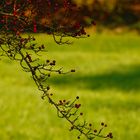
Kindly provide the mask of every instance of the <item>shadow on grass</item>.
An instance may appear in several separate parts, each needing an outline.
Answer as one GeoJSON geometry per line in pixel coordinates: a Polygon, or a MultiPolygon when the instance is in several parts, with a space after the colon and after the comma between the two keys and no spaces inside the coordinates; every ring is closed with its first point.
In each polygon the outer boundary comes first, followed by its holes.
{"type": "Polygon", "coordinates": [[[88,75],[80,75],[74,74],[74,76],[69,75],[65,76],[59,76],[50,80],[51,84],[56,84],[54,85],[66,87],[67,85],[70,89],[71,86],[76,88],[80,88],[94,90],[95,90],[114,89],[128,92],[131,91],[140,91],[140,66],[136,66],[132,67],[127,67],[120,71],[118,70],[113,71],[109,73],[104,73],[100,75],[97,74],[97,75],[92,74],[92,73],[88,75]]]}

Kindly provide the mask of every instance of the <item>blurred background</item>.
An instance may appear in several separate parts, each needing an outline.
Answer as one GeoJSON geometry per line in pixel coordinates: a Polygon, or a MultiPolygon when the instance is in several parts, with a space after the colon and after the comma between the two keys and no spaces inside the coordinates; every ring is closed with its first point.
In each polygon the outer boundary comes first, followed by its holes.
{"type": "Polygon", "coordinates": [[[126,27],[130,29],[134,29],[135,30],[140,31],[140,1],[138,0],[89,0],[85,2],[84,0],[75,0],[75,2],[79,3],[81,6],[81,14],[86,13],[86,16],[91,15],[92,15],[93,19],[100,25],[106,28],[113,29],[114,29],[117,27],[126,27]]]}
{"type": "MultiPolygon", "coordinates": [[[[78,10],[74,9],[68,12],[70,16],[67,17],[72,19],[68,21],[74,22],[76,21],[87,26],[87,27],[91,26],[91,21],[95,21],[93,22],[98,25],[97,27],[98,31],[100,31],[105,28],[108,29],[115,30],[119,32],[120,30],[120,32],[125,29],[130,30],[135,30],[140,33],[140,1],[138,0],[86,0],[88,1],[82,0],[71,0],[73,4],[77,4],[78,6],[78,10]]],[[[50,23],[54,17],[60,22],[61,22],[61,24],[64,19],[64,17],[67,18],[63,13],[64,9],[62,7],[58,9],[56,13],[55,13],[51,19],[48,15],[48,8],[46,8],[47,3],[48,4],[46,0],[40,0],[42,1],[39,6],[37,2],[32,4],[39,10],[38,14],[40,17],[39,22],[45,26],[45,23],[50,23]]],[[[54,10],[53,6],[54,7],[56,0],[53,0],[51,10],[54,10]]],[[[58,2],[61,6],[64,0],[60,0],[58,2]]],[[[45,27],[44,30],[45,32],[45,27]]]]}
{"type": "MultiPolygon", "coordinates": [[[[108,124],[108,126],[104,132],[112,131],[115,140],[140,140],[140,67],[140,34],[139,36],[140,28],[140,0],[90,0],[86,1],[82,0],[74,0],[80,6],[81,21],[83,24],[87,24],[87,30],[90,35],[90,38],[78,39],[69,39],[74,43],[71,45],[64,45],[60,46],[56,45],[51,36],[44,33],[34,34],[39,44],[44,44],[47,48],[48,54],[44,55],[44,59],[55,59],[58,67],[64,66],[64,70],[75,68],[77,73],[64,75],[53,75],[48,82],[51,86],[51,90],[54,94],[53,98],[57,100],[62,99],[74,99],[76,95],[80,96],[80,102],[82,105],[81,110],[84,114],[84,118],[94,125],[92,126],[98,129],[102,121],[108,124]],[[91,15],[97,26],[89,27],[87,23],[91,21],[91,15]]],[[[67,131],[70,127],[66,121],[57,117],[56,112],[50,104],[42,101],[40,92],[38,91],[29,74],[22,71],[18,63],[10,60],[4,57],[1,57],[0,62],[0,140],[67,140],[76,139],[77,133],[67,131]]]]}

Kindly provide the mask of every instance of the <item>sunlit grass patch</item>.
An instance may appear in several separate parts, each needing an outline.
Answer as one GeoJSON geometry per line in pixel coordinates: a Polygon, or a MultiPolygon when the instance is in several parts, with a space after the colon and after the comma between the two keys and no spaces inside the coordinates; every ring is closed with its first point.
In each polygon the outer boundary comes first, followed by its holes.
{"type": "MultiPolygon", "coordinates": [[[[55,75],[50,78],[49,82],[53,91],[55,99],[71,99],[78,95],[80,96],[80,101],[82,105],[82,110],[85,118],[98,127],[101,121],[105,121],[109,125],[108,129],[114,133],[114,140],[122,140],[126,139],[129,140],[140,139],[139,131],[140,119],[140,65],[140,59],[139,55],[140,47],[139,35],[131,34],[115,35],[99,34],[93,35],[89,38],[79,40],[73,39],[74,43],[70,46],[58,46],[54,43],[52,38],[44,34],[35,35],[40,44],[45,44],[47,52],[43,59],[56,59],[57,68],[63,66],[66,71],[72,68],[76,68],[76,73],[65,75],[55,75]]],[[[75,132],[69,132],[68,130],[69,126],[66,121],[60,119],[56,116],[56,112],[49,103],[43,102],[40,97],[40,93],[34,83],[31,79],[30,75],[22,71],[17,62],[13,62],[3,57],[0,61],[0,135],[0,139],[5,140],[39,140],[66,140],[76,139],[75,132]]]]}

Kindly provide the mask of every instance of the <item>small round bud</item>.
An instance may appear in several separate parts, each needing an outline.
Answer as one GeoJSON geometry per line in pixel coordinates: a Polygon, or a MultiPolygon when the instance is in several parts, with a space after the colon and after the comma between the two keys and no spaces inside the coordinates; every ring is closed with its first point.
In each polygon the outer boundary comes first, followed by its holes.
{"type": "Polygon", "coordinates": [[[90,122],[89,126],[91,127],[92,125],[90,122]]]}
{"type": "Polygon", "coordinates": [[[50,90],[50,88],[51,87],[47,86],[47,90],[50,90]]]}
{"type": "Polygon", "coordinates": [[[56,63],[56,61],[54,60],[51,62],[56,63]]]}
{"type": "Polygon", "coordinates": [[[80,104],[75,104],[75,108],[79,109],[78,108],[82,105],[80,104]]]}
{"type": "Polygon", "coordinates": [[[59,100],[59,104],[62,105],[63,104],[62,100],[59,100]]]}
{"type": "Polygon", "coordinates": [[[12,51],[9,50],[6,52],[10,53],[12,51]]]}
{"type": "Polygon", "coordinates": [[[97,130],[95,128],[94,133],[97,133],[97,130]]]}
{"type": "Polygon", "coordinates": [[[76,137],[79,139],[80,139],[80,136],[76,137]]]}
{"type": "Polygon", "coordinates": [[[44,98],[44,95],[40,97],[44,100],[45,96],[44,98]]]}
{"type": "Polygon", "coordinates": [[[111,131],[109,134],[110,135],[112,135],[111,131]]]}
{"type": "Polygon", "coordinates": [[[109,137],[109,133],[108,135],[105,137],[109,137]]]}
{"type": "Polygon", "coordinates": [[[69,129],[73,130],[74,128],[74,126],[70,126],[72,127],[69,129]]]}
{"type": "Polygon", "coordinates": [[[72,68],[71,72],[75,72],[74,68],[73,70],[72,68]]]}
{"type": "Polygon", "coordinates": [[[104,123],[102,121],[101,125],[104,126],[104,123]]]}
{"type": "Polygon", "coordinates": [[[79,99],[79,96],[77,96],[76,99],[79,99]]]}
{"type": "Polygon", "coordinates": [[[111,134],[110,132],[107,136],[107,137],[112,138],[113,138],[112,132],[111,134]]]}
{"type": "Polygon", "coordinates": [[[46,60],[47,63],[51,62],[49,61],[51,60],[46,60]]]}
{"type": "Polygon", "coordinates": [[[80,115],[82,116],[83,114],[81,111],[80,115]]]}
{"type": "Polygon", "coordinates": [[[51,66],[55,65],[55,63],[51,62],[50,64],[51,66]]]}
{"type": "Polygon", "coordinates": [[[58,73],[61,74],[61,71],[59,69],[58,73]]]}
{"type": "Polygon", "coordinates": [[[45,48],[44,45],[41,45],[41,48],[44,49],[45,48]]]}

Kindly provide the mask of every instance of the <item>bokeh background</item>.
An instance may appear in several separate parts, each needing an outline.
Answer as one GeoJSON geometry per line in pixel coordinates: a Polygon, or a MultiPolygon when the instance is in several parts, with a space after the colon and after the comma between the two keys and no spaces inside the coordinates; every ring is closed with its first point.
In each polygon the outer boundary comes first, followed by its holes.
{"type": "MultiPolygon", "coordinates": [[[[112,131],[114,136],[114,140],[140,140],[140,68],[140,34],[139,36],[140,28],[140,0],[87,0],[89,1],[76,0],[80,7],[83,22],[83,24],[90,21],[89,17],[92,16],[96,23],[96,26],[92,27],[87,26],[87,30],[90,35],[90,38],[80,39],[71,39],[74,43],[71,45],[64,45],[60,46],[56,45],[51,36],[44,33],[34,34],[40,44],[44,43],[47,47],[48,53],[43,57],[46,59],[56,59],[59,67],[63,66],[66,71],[72,68],[76,68],[76,73],[62,76],[62,75],[53,75],[48,82],[50,83],[55,99],[71,99],[78,95],[82,106],[81,110],[83,111],[85,119],[92,123],[95,128],[99,127],[101,122],[105,122],[109,125],[106,131],[112,131]]],[[[7,58],[1,57],[0,64],[0,140],[67,140],[76,139],[76,132],[69,132],[68,130],[70,126],[66,121],[57,117],[56,112],[50,104],[42,101],[40,97],[41,95],[28,73],[23,72],[18,63],[8,60],[7,58]]]]}

